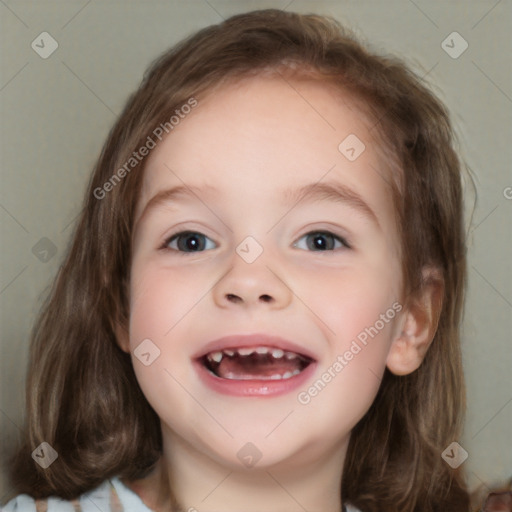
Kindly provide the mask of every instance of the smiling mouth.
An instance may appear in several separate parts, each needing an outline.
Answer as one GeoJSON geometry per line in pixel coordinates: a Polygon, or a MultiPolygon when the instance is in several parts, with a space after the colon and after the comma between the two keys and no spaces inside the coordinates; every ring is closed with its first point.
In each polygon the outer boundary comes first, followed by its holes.
{"type": "Polygon", "coordinates": [[[310,357],[298,353],[267,346],[257,346],[255,347],[231,348],[210,352],[199,358],[199,362],[212,374],[221,379],[234,380],[262,380],[266,381],[277,380],[288,380],[304,371],[313,361],[310,357]]]}

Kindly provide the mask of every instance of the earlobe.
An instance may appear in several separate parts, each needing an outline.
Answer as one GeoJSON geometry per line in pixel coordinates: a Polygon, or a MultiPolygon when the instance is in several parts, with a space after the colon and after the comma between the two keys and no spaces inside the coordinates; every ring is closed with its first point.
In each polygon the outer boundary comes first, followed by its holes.
{"type": "Polygon", "coordinates": [[[124,352],[128,353],[130,352],[129,345],[129,335],[128,331],[125,326],[125,325],[118,321],[116,321],[114,327],[116,339],[118,345],[124,352]]]}
{"type": "Polygon", "coordinates": [[[437,328],[442,305],[444,286],[441,272],[437,269],[429,267],[423,270],[423,285],[421,291],[409,300],[402,314],[402,326],[390,348],[387,359],[387,367],[394,375],[407,375],[416,370],[421,364],[434,338],[437,328]]]}

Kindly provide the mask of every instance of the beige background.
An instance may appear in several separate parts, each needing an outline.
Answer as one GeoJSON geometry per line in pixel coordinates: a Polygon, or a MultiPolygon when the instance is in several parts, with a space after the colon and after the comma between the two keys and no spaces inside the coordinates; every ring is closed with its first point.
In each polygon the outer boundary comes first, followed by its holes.
{"type": "MultiPolygon", "coordinates": [[[[469,288],[464,327],[464,360],[468,384],[468,414],[464,437],[459,441],[470,455],[465,463],[472,487],[512,477],[511,427],[512,423],[511,348],[512,318],[512,177],[510,164],[512,153],[511,21],[512,7],[510,0],[454,1],[401,0],[389,1],[228,1],[224,0],[158,1],[42,1],[4,0],[0,1],[2,54],[0,87],[2,180],[0,200],[1,240],[0,308],[2,317],[1,388],[0,419],[2,451],[11,446],[20,423],[29,330],[62,257],[80,206],[85,184],[108,131],[151,60],[186,35],[232,14],[258,8],[275,7],[298,11],[331,14],[360,33],[379,50],[394,53],[406,59],[431,82],[452,113],[460,139],[461,151],[476,179],[478,201],[471,221],[468,217],[469,245],[469,288]],[[58,42],[58,50],[44,60],[31,47],[31,42],[45,30],[58,42]],[[450,57],[440,45],[455,30],[470,46],[457,58],[450,57]]],[[[5,478],[0,483],[0,499],[9,491],[5,478]]],[[[474,193],[468,197],[468,212],[473,208],[474,193]]],[[[460,39],[454,40],[455,50],[462,48],[460,39]]]]}

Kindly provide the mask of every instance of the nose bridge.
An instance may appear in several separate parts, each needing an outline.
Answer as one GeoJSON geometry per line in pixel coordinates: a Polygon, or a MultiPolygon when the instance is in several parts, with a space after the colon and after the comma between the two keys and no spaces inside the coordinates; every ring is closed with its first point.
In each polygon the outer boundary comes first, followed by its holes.
{"type": "Polygon", "coordinates": [[[251,236],[247,236],[235,249],[229,261],[229,269],[216,284],[214,288],[214,299],[219,306],[224,307],[234,304],[253,306],[265,302],[275,308],[285,307],[290,303],[292,294],[290,290],[285,283],[276,265],[276,260],[271,249],[251,236]]]}

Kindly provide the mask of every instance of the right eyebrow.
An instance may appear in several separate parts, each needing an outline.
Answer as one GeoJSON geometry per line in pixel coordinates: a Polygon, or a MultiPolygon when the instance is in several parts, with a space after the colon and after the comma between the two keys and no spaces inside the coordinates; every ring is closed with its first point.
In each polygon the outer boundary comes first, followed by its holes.
{"type": "Polygon", "coordinates": [[[138,222],[151,211],[164,204],[168,204],[179,199],[190,198],[194,198],[199,199],[200,194],[211,193],[217,193],[218,189],[210,185],[205,185],[200,187],[191,185],[186,186],[184,185],[177,185],[177,186],[167,189],[162,190],[155,194],[146,204],[136,222],[138,222]]]}

